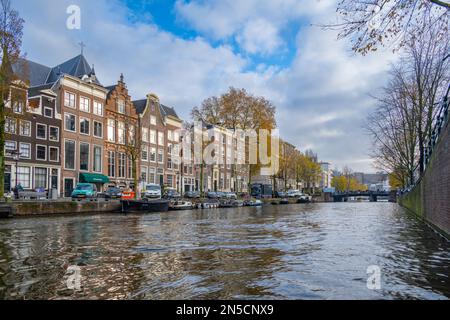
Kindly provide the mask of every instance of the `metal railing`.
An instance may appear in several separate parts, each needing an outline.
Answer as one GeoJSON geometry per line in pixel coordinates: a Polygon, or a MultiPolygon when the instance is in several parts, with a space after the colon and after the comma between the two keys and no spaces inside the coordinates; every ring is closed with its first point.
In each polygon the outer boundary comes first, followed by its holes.
{"type": "MultiPolygon", "coordinates": [[[[448,124],[450,116],[449,118],[450,99],[449,95],[450,91],[450,84],[443,99],[439,104],[439,108],[434,117],[432,121],[432,127],[431,134],[427,141],[425,142],[425,146],[423,164],[424,172],[425,172],[431,160],[433,154],[437,145],[440,141],[442,137],[442,133],[448,124]]],[[[420,168],[419,163],[414,170],[413,177],[413,184],[409,186],[406,190],[402,190],[401,193],[407,193],[420,183],[420,182],[424,173],[420,174],[420,168]]]]}

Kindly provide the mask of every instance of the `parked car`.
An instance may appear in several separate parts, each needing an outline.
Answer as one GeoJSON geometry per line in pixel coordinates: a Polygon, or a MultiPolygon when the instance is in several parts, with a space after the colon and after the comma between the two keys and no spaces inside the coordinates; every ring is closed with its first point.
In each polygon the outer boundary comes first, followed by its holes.
{"type": "Polygon", "coordinates": [[[207,195],[207,198],[211,199],[215,199],[219,198],[218,194],[215,192],[209,192],[205,195],[207,195]]]}
{"type": "Polygon", "coordinates": [[[221,199],[226,198],[226,193],[224,192],[216,192],[217,196],[217,198],[221,199]]]}
{"type": "Polygon", "coordinates": [[[109,187],[103,194],[103,196],[107,199],[119,199],[121,198],[123,194],[122,195],[122,190],[116,187],[109,187]]]}
{"type": "Polygon", "coordinates": [[[97,188],[95,184],[87,183],[79,183],[73,191],[71,195],[72,199],[77,199],[96,198],[97,196],[97,188]]]}
{"type": "Polygon", "coordinates": [[[231,192],[226,192],[225,194],[225,198],[230,199],[236,200],[237,199],[237,195],[235,193],[231,192]]]}
{"type": "Polygon", "coordinates": [[[197,191],[187,191],[189,192],[185,192],[184,197],[190,199],[196,199],[200,198],[200,193],[197,191]]]}
{"type": "Polygon", "coordinates": [[[160,199],[162,195],[161,188],[161,186],[157,184],[147,184],[143,193],[143,197],[145,198],[154,199],[160,199]]]}
{"type": "Polygon", "coordinates": [[[301,197],[303,194],[298,190],[289,190],[287,193],[287,197],[292,198],[301,197]]]}
{"type": "Polygon", "coordinates": [[[164,198],[167,199],[174,199],[181,198],[181,194],[176,191],[175,189],[167,189],[164,194],[164,198]]]}
{"type": "Polygon", "coordinates": [[[276,191],[275,194],[275,198],[285,198],[287,197],[287,193],[283,191],[276,191]]]}

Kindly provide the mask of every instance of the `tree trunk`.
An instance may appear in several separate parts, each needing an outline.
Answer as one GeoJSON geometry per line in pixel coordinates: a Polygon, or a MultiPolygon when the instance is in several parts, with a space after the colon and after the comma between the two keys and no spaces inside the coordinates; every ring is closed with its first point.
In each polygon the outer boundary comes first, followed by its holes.
{"type": "Polygon", "coordinates": [[[5,140],[5,114],[4,110],[5,106],[3,97],[3,93],[1,96],[0,107],[0,199],[1,201],[4,197],[4,187],[5,165],[5,156],[4,152],[5,140]]]}
{"type": "Polygon", "coordinates": [[[133,159],[133,176],[134,182],[135,196],[135,200],[139,199],[138,198],[139,188],[138,184],[137,167],[137,163],[136,159],[133,159]]]}
{"type": "Polygon", "coordinates": [[[200,197],[203,198],[204,196],[204,173],[203,162],[200,166],[200,187],[199,185],[200,197]]]}

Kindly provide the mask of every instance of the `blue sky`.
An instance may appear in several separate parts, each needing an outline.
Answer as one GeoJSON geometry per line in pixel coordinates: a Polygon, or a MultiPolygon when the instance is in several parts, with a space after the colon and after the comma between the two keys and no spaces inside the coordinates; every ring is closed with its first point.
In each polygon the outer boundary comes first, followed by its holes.
{"type": "Polygon", "coordinates": [[[386,81],[389,64],[396,57],[388,50],[364,57],[352,54],[348,40],[337,41],[334,31],[325,31],[311,25],[336,21],[336,0],[274,0],[268,1],[248,0],[244,1],[230,0],[140,0],[43,0],[39,1],[11,0],[26,21],[22,48],[30,60],[53,66],[79,54],[78,42],[82,41],[86,44],[85,55],[89,62],[95,66],[98,77],[105,86],[115,83],[122,71],[133,99],[140,99],[150,92],[158,94],[163,103],[174,106],[182,117],[188,118],[190,110],[209,96],[222,94],[231,86],[244,88],[257,95],[265,96],[277,106],[277,120],[282,137],[302,150],[313,148],[322,160],[331,162],[338,169],[347,164],[357,171],[375,172],[369,156],[370,142],[362,127],[367,115],[375,106],[370,94],[374,94],[386,81]],[[66,9],[71,3],[81,7],[81,30],[68,30],[66,9]]]}

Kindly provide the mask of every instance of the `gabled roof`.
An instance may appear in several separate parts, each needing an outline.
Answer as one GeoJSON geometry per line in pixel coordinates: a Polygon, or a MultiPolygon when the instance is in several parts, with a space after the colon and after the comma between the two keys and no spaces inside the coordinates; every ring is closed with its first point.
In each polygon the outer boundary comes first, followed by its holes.
{"type": "Polygon", "coordinates": [[[171,116],[175,118],[180,119],[177,114],[174,108],[165,106],[165,105],[160,104],[160,107],[163,115],[166,116],[171,116]]]}
{"type": "MultiPolygon", "coordinates": [[[[54,84],[55,83],[50,83],[48,84],[42,85],[40,86],[32,87],[28,89],[28,96],[31,97],[35,97],[41,95],[43,90],[51,90],[54,84]]],[[[56,96],[56,92],[55,94],[54,91],[52,95],[56,96]]]]}
{"type": "MultiPolygon", "coordinates": [[[[83,54],[81,54],[53,68],[47,78],[46,83],[56,82],[61,74],[65,74],[73,76],[79,78],[81,78],[86,75],[90,76],[95,73],[94,69],[90,67],[89,63],[88,63],[83,54]]],[[[99,81],[95,80],[94,82],[99,85],[100,85],[99,81]]]]}
{"type": "MultiPolygon", "coordinates": [[[[22,59],[18,63],[14,64],[13,69],[16,74],[21,74],[23,68],[27,68],[26,73],[29,78],[31,87],[39,86],[56,82],[60,76],[64,74],[79,78],[81,78],[86,75],[88,76],[95,75],[95,70],[91,68],[84,55],[81,54],[52,68],[29,60],[22,59]]],[[[101,86],[100,82],[95,78],[94,83],[101,86]]]]}
{"type": "Polygon", "coordinates": [[[134,105],[137,113],[139,114],[143,114],[147,105],[147,99],[143,99],[141,100],[137,100],[132,102],[134,105]]]}
{"type": "MultiPolygon", "coordinates": [[[[159,104],[159,106],[160,112],[163,117],[167,117],[170,116],[175,118],[181,120],[178,116],[174,108],[165,106],[166,105],[159,104]]],[[[133,103],[135,107],[138,114],[142,114],[145,112],[147,105],[147,99],[143,99],[139,100],[133,101],[133,103]]]]}

